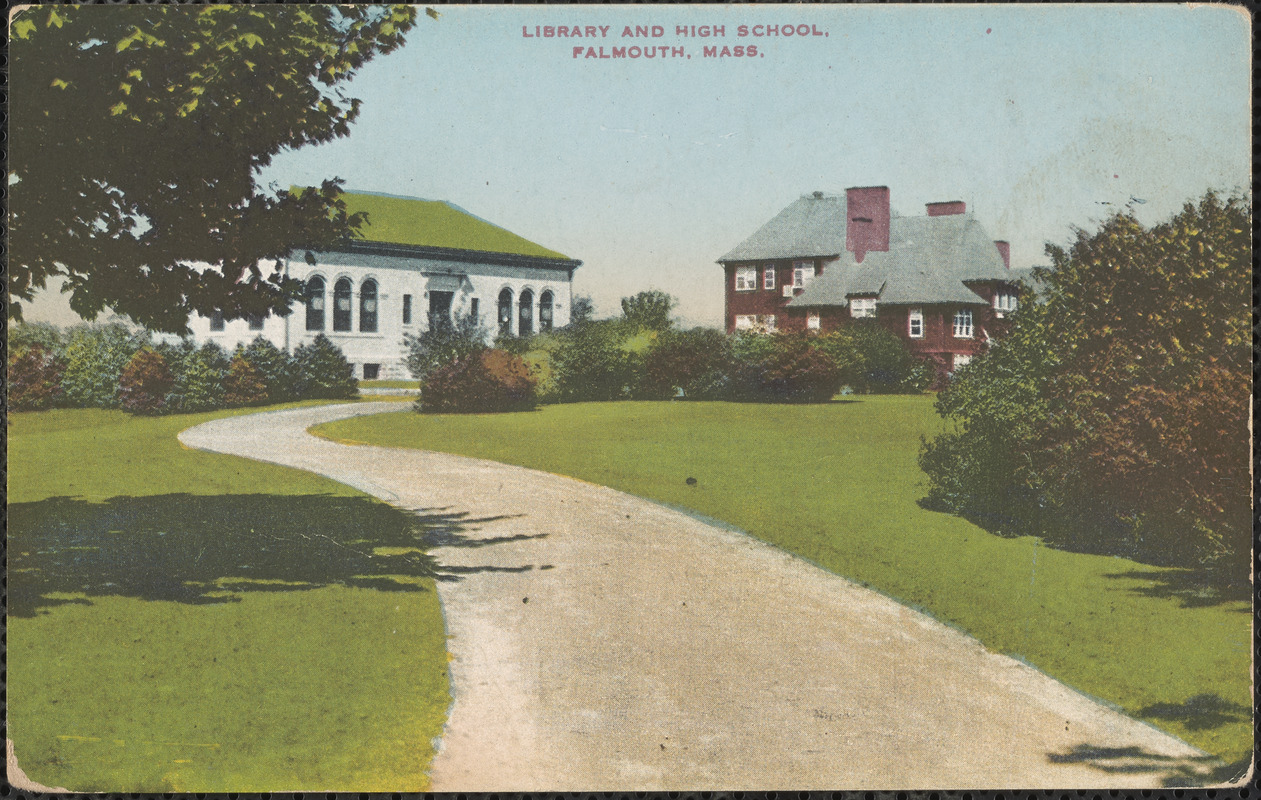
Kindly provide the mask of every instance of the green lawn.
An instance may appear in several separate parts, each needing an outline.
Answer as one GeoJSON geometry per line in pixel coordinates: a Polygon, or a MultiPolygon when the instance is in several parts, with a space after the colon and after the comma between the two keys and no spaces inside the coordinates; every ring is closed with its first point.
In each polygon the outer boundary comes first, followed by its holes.
{"type": "Polygon", "coordinates": [[[358,383],[361,391],[369,392],[373,389],[385,388],[396,389],[406,388],[407,389],[416,389],[420,386],[418,380],[391,380],[382,379],[378,380],[359,380],[358,383]]]}
{"type": "Polygon", "coordinates": [[[419,415],[409,411],[340,421],[317,428],[331,438],[459,453],[577,477],[717,518],[918,608],[975,636],[992,650],[1015,655],[1087,694],[1098,697],[1231,763],[1251,754],[1251,611],[1246,600],[1223,601],[1185,589],[1183,575],[1118,558],[1056,551],[1031,538],[998,538],[959,518],[921,508],[925,480],[915,464],[921,436],[932,436],[942,426],[929,397],[870,397],[812,406],[705,403],[616,403],[549,406],[535,412],[498,415],[419,415]]]}
{"type": "Polygon", "coordinates": [[[63,410],[11,415],[9,462],[7,725],[19,763],[34,781],[79,791],[210,792],[280,790],[422,790],[449,701],[444,624],[416,518],[339,484],[304,472],[183,448],[174,437],[182,429],[232,412],[147,419],[98,410],[63,410]]]}

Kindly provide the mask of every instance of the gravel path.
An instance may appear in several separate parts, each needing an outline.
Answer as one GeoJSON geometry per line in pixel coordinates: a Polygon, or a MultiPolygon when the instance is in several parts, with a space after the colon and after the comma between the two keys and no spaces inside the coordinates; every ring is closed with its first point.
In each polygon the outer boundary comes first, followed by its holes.
{"type": "Polygon", "coordinates": [[[1020,662],[986,651],[978,642],[915,611],[753,539],[632,496],[569,478],[446,454],[334,443],[305,433],[311,425],[351,416],[400,410],[396,402],[317,407],[223,419],[185,430],[179,437],[185,445],[303,468],[332,478],[428,517],[446,530],[446,544],[433,552],[452,579],[438,582],[448,630],[454,703],[432,774],[434,791],[930,788],[1142,787],[1200,775],[1215,763],[1198,750],[1084,697],[1020,662]]]}

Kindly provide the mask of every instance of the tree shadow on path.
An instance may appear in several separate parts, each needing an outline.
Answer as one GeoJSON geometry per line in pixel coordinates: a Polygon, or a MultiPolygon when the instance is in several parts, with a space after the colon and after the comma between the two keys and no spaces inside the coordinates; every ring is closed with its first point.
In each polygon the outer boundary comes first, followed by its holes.
{"type": "Polygon", "coordinates": [[[116,497],[101,503],[61,497],[8,507],[8,614],[28,618],[59,604],[91,602],[75,595],[131,597],[148,600],[203,604],[239,601],[243,592],[307,590],[332,585],[407,592],[424,591],[421,578],[452,580],[469,573],[489,570],[522,571],[536,568],[531,564],[509,567],[442,567],[427,551],[433,547],[485,547],[536,536],[504,536],[479,539],[472,535],[480,526],[500,519],[435,508],[412,513],[367,498],[320,495],[285,496],[264,494],[209,496],[172,494],[144,497],[116,497]]]}
{"type": "Polygon", "coordinates": [[[1150,775],[1158,778],[1164,787],[1181,787],[1219,784],[1238,780],[1248,770],[1248,760],[1233,764],[1225,764],[1219,758],[1210,755],[1177,757],[1152,752],[1138,746],[1122,747],[1108,747],[1080,744],[1065,752],[1048,754],[1047,759],[1052,764],[1085,764],[1105,774],[1150,775]]]}

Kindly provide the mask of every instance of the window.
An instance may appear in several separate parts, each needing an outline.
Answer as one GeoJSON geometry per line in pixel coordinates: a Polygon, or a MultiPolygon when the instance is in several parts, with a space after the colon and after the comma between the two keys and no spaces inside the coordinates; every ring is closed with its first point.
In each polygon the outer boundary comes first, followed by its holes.
{"type": "Polygon", "coordinates": [[[911,338],[923,338],[924,334],[924,318],[922,309],[915,308],[908,311],[908,336],[911,338]]]}
{"type": "Polygon", "coordinates": [[[248,329],[251,331],[259,331],[263,330],[264,316],[257,314],[247,314],[248,329]]]}
{"type": "Polygon", "coordinates": [[[757,267],[737,267],[735,271],[735,291],[751,291],[756,289],[757,279],[757,267]]]}
{"type": "Polygon", "coordinates": [[[807,324],[806,326],[808,330],[819,330],[821,326],[820,320],[820,316],[818,312],[810,312],[807,316],[807,324]]]}
{"type": "Polygon", "coordinates": [[[370,279],[361,283],[360,298],[359,332],[377,333],[378,325],[378,299],[377,284],[370,279]]]}
{"type": "Polygon", "coordinates": [[[774,290],[776,286],[776,277],[774,265],[768,265],[764,267],[763,276],[763,290],[774,290]]]}
{"type": "Polygon", "coordinates": [[[529,290],[525,290],[521,292],[519,299],[519,316],[518,335],[524,337],[533,334],[533,293],[529,290]]]}
{"type": "Polygon", "coordinates": [[[307,282],[305,291],[306,311],[306,331],[323,331],[325,323],[325,283],[323,279],[318,277],[313,277],[307,282]]]}
{"type": "Polygon", "coordinates": [[[753,329],[756,323],[756,318],[752,315],[736,315],[734,327],[737,330],[749,330],[753,329]]]}
{"type": "Polygon", "coordinates": [[[470,309],[469,313],[471,318],[475,321],[479,320],[479,298],[474,297],[470,301],[470,309]]]}
{"type": "Polygon", "coordinates": [[[347,332],[351,330],[352,301],[352,284],[348,278],[341,278],[336,283],[334,289],[333,328],[334,332],[347,332]]]}
{"type": "Polygon", "coordinates": [[[877,304],[876,298],[852,298],[850,301],[850,309],[851,317],[856,318],[864,318],[875,317],[877,304]]]}
{"type": "Polygon", "coordinates": [[[761,324],[767,332],[773,332],[777,330],[777,323],[775,315],[766,315],[760,318],[761,324]]]}
{"type": "Polygon", "coordinates": [[[973,316],[970,309],[961,309],[954,315],[954,324],[953,329],[954,337],[959,338],[972,338],[973,334],[973,316]]]}
{"type": "Polygon", "coordinates": [[[799,260],[793,262],[793,288],[804,288],[808,286],[815,275],[815,265],[813,261],[805,261],[799,260]]]}
{"type": "Polygon", "coordinates": [[[499,335],[504,336],[511,336],[512,309],[513,303],[513,292],[509,289],[505,288],[501,292],[498,299],[498,315],[499,335]]]}
{"type": "Polygon", "coordinates": [[[412,322],[412,295],[408,294],[403,295],[402,321],[404,325],[410,325],[412,322]]]}
{"type": "Polygon", "coordinates": [[[545,332],[552,330],[553,326],[553,295],[551,291],[545,291],[540,295],[539,308],[539,323],[540,331],[545,332]]]}
{"type": "Polygon", "coordinates": [[[375,380],[378,378],[380,365],[373,363],[365,363],[363,366],[363,380],[375,380]]]}
{"type": "Polygon", "coordinates": [[[1009,291],[1000,291],[994,295],[994,308],[1001,314],[1004,312],[1014,312],[1017,308],[1017,295],[1009,291]]]}
{"type": "Polygon", "coordinates": [[[777,321],[775,315],[736,315],[734,329],[737,330],[748,330],[766,333],[773,332],[777,329],[777,321]]]}
{"type": "Polygon", "coordinates": [[[971,362],[972,356],[968,354],[953,354],[953,371],[956,371],[967,365],[971,362]]]}
{"type": "Polygon", "coordinates": [[[216,310],[211,313],[209,327],[211,332],[221,332],[225,330],[225,320],[222,312],[216,310]]]}

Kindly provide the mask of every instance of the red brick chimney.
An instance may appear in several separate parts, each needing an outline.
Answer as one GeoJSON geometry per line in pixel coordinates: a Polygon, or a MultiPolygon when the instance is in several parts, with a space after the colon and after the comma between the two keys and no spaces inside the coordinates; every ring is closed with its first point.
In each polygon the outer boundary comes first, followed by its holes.
{"type": "Polygon", "coordinates": [[[1006,269],[1010,270],[1010,247],[1009,242],[1000,240],[995,240],[995,245],[1001,256],[1006,269]]]}
{"type": "Polygon", "coordinates": [[[963,201],[946,201],[942,202],[935,202],[926,204],[927,215],[931,217],[938,216],[957,215],[966,213],[966,203],[963,201]]]}
{"type": "Polygon", "coordinates": [[[868,251],[888,252],[890,239],[890,196],[888,186],[872,187],[855,187],[846,189],[847,211],[846,249],[854,254],[856,262],[861,263],[868,251]]]}

